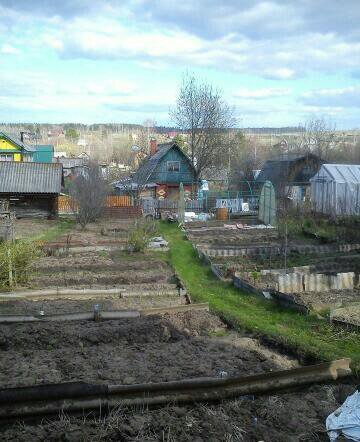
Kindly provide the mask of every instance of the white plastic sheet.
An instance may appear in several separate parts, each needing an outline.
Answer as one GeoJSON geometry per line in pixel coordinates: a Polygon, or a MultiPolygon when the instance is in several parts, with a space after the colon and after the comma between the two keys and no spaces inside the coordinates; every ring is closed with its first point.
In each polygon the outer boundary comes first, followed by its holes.
{"type": "Polygon", "coordinates": [[[336,441],[341,434],[351,441],[360,442],[360,392],[356,391],[353,395],[349,396],[341,406],[331,414],[330,414],[326,420],[326,427],[331,442],[336,441]]]}

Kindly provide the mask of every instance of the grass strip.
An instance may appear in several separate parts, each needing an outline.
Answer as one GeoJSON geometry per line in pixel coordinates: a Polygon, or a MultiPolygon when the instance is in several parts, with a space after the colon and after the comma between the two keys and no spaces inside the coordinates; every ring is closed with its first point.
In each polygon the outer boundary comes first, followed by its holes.
{"type": "Polygon", "coordinates": [[[327,321],[319,319],[314,315],[303,316],[296,312],[276,306],[274,303],[256,297],[239,290],[233,286],[216,279],[209,267],[199,259],[191,243],[185,238],[183,233],[176,225],[160,222],[159,227],[161,234],[169,241],[171,248],[169,252],[170,261],[176,272],[184,283],[193,300],[197,302],[209,302],[211,310],[238,329],[244,329],[257,335],[264,337],[288,350],[293,352],[304,361],[323,360],[325,361],[349,356],[352,360],[352,367],[359,375],[360,371],[360,334],[356,332],[350,332],[331,325],[327,321]]]}
{"type": "Polygon", "coordinates": [[[47,228],[42,232],[30,237],[29,239],[36,241],[49,242],[56,239],[65,233],[69,230],[74,227],[75,221],[67,219],[61,219],[56,222],[56,224],[52,226],[47,228]]]}

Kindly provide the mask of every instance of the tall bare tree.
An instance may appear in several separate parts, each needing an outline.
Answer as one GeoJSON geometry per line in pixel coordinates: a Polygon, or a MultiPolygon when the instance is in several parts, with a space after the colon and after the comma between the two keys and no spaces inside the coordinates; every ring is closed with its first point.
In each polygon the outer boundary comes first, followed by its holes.
{"type": "Polygon", "coordinates": [[[203,170],[215,166],[227,165],[228,156],[228,146],[224,146],[225,135],[229,129],[235,126],[236,122],[233,109],[223,100],[221,91],[215,88],[209,83],[205,81],[199,80],[192,74],[185,74],[180,89],[175,108],[171,112],[171,117],[179,128],[188,134],[188,153],[196,172],[196,180],[200,177],[203,170]]]}
{"type": "Polygon", "coordinates": [[[336,148],[338,144],[338,141],[336,136],[335,125],[325,119],[324,117],[311,119],[305,124],[305,130],[301,139],[303,150],[315,153],[317,155],[323,159],[328,160],[332,153],[336,148]]]}
{"type": "Polygon", "coordinates": [[[101,217],[105,199],[108,192],[108,188],[99,166],[96,162],[88,162],[81,175],[77,176],[75,180],[71,184],[69,190],[72,198],[73,210],[76,215],[76,219],[83,229],[88,223],[97,221],[101,217]]]}

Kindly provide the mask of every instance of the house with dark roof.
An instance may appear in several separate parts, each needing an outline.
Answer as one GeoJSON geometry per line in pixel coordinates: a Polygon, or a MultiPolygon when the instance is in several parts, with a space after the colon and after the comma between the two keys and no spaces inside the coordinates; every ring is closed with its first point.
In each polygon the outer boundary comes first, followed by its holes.
{"type": "Polygon", "coordinates": [[[317,173],[324,161],[319,157],[311,153],[300,154],[292,153],[277,156],[277,157],[267,160],[256,179],[257,182],[271,181],[279,198],[286,197],[296,200],[304,200],[309,197],[310,187],[310,179],[317,173]]]}
{"type": "Polygon", "coordinates": [[[197,189],[197,183],[195,171],[190,159],[181,149],[176,142],[171,142],[157,145],[156,140],[150,140],[150,155],[142,161],[138,169],[130,180],[115,183],[115,188],[121,193],[126,193],[127,190],[136,191],[142,196],[153,197],[159,199],[164,199],[166,198],[176,200],[179,196],[179,185],[183,182],[185,194],[190,193],[193,186],[197,189]]]}
{"type": "Polygon", "coordinates": [[[4,132],[0,132],[0,161],[10,161],[21,162],[26,161],[33,161],[33,156],[36,149],[32,146],[24,142],[23,133],[20,134],[20,138],[8,133],[4,132]]]}
{"type": "Polygon", "coordinates": [[[60,194],[63,183],[63,178],[62,165],[54,163],[46,163],[24,162],[11,161],[9,162],[0,162],[0,199],[7,200],[10,202],[10,209],[14,211],[17,217],[31,216],[34,215],[46,217],[56,212],[56,197],[60,194]]]}

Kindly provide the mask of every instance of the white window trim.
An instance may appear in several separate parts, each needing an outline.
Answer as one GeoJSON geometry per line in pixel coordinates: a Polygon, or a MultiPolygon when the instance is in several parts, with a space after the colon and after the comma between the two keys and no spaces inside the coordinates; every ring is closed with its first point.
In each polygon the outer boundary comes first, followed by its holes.
{"type": "Polygon", "coordinates": [[[12,154],[4,153],[0,153],[0,161],[6,162],[7,161],[14,161],[14,155],[12,154]],[[3,158],[4,156],[4,160],[3,158]]]}
{"type": "Polygon", "coordinates": [[[180,161],[175,160],[173,161],[167,161],[167,172],[180,172],[180,161]],[[178,165],[178,170],[169,170],[169,163],[177,163],[178,165]]]}

